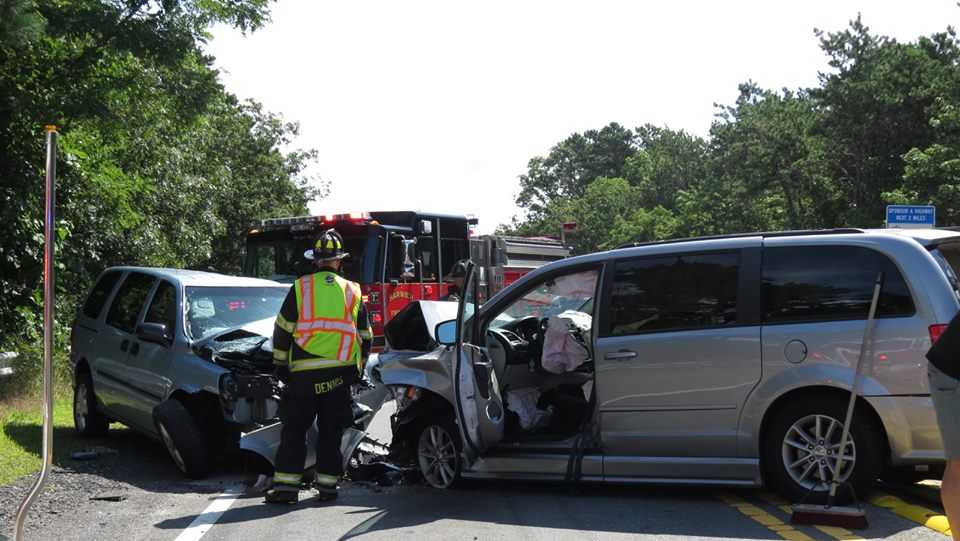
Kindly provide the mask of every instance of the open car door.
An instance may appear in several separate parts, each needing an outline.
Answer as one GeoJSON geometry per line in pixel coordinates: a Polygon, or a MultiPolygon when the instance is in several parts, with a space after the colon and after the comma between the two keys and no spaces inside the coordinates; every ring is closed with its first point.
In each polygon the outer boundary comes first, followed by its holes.
{"type": "Polygon", "coordinates": [[[457,325],[456,359],[453,365],[457,420],[465,444],[464,450],[470,464],[486,450],[498,444],[503,437],[505,424],[504,407],[494,366],[485,349],[478,315],[479,282],[476,264],[468,262],[463,294],[458,310],[457,325]]]}

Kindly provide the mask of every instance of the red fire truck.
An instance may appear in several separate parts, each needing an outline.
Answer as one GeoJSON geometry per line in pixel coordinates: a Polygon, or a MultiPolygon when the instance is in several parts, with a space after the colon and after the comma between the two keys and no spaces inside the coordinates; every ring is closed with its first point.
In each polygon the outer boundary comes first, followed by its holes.
{"type": "Polygon", "coordinates": [[[351,257],[345,260],[344,276],[360,284],[374,330],[374,348],[378,351],[384,346],[383,325],[406,305],[415,300],[439,300],[447,294],[447,285],[442,281],[455,262],[470,257],[469,239],[470,227],[477,220],[463,216],[424,213],[409,211],[391,211],[268,219],[247,231],[244,275],[288,282],[311,271],[310,263],[303,256],[321,230],[333,227],[342,235],[351,257]]]}

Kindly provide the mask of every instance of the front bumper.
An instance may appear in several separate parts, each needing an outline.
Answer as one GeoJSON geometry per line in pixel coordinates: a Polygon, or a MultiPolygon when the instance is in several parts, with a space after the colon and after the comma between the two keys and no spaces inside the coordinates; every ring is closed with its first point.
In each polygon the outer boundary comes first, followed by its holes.
{"type": "Polygon", "coordinates": [[[864,398],[879,415],[886,432],[891,451],[890,462],[892,466],[905,466],[923,464],[938,464],[944,462],[944,453],[932,401],[929,396],[873,396],[864,398]]]}

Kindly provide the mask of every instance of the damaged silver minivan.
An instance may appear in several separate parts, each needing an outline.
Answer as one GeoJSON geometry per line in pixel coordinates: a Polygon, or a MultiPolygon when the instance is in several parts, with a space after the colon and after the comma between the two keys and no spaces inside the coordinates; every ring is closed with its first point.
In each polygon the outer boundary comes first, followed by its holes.
{"type": "Polygon", "coordinates": [[[956,232],[843,230],[749,235],[658,243],[572,258],[540,267],[479,307],[476,270],[470,265],[462,303],[413,302],[385,330],[389,348],[369,367],[373,379],[391,389],[398,408],[393,420],[393,456],[417,467],[430,486],[447,489],[461,478],[505,478],[747,486],[767,484],[790,499],[820,499],[833,478],[849,481],[860,492],[886,470],[931,471],[943,464],[943,452],[929,396],[924,355],[937,331],[957,312],[960,236],[956,232]],[[840,450],[842,420],[876,276],[881,269],[886,277],[863,389],[851,429],[852,441],[840,450]]]}

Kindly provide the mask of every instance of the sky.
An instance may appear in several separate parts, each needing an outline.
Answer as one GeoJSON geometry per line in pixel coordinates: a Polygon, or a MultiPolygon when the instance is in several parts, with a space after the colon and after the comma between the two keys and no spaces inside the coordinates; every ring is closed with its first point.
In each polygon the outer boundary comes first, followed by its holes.
{"type": "Polygon", "coordinates": [[[208,47],[227,90],[244,99],[253,98],[284,118],[301,124],[295,147],[316,149],[320,155],[307,173],[330,183],[331,195],[310,205],[312,213],[387,210],[415,210],[476,215],[479,233],[487,233],[519,212],[513,203],[529,158],[544,154],[569,135],[616,122],[629,128],[649,123],[707,136],[717,104],[732,104],[739,84],[751,80],[768,89],[815,87],[819,73],[830,69],[813,30],[840,31],[859,13],[872,31],[904,41],[941,31],[960,22],[960,9],[954,0],[881,1],[877,0],[738,1],[522,0],[476,2],[397,0],[280,0],[272,6],[272,22],[253,34],[218,26],[208,47]]]}

